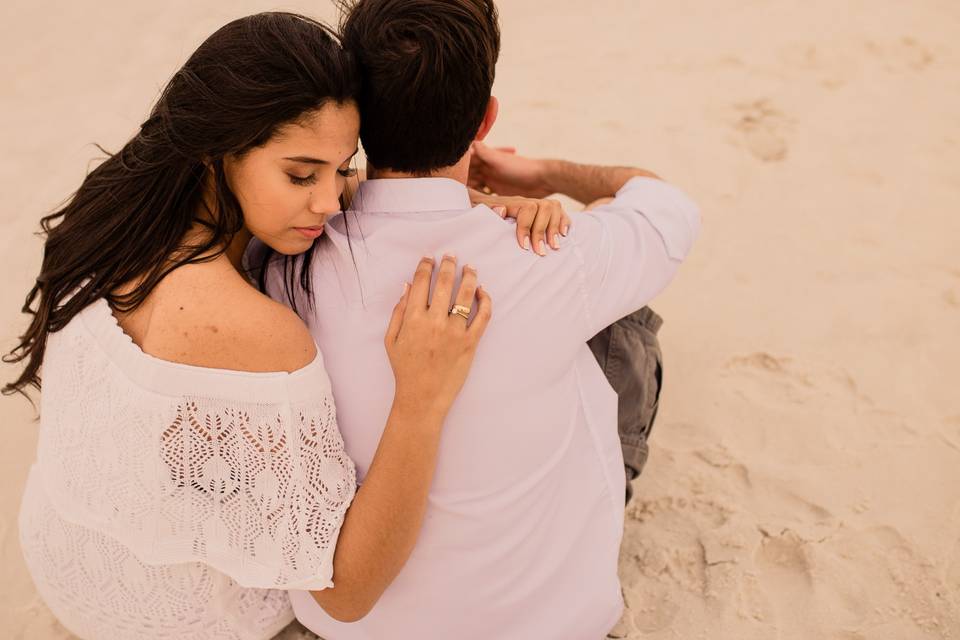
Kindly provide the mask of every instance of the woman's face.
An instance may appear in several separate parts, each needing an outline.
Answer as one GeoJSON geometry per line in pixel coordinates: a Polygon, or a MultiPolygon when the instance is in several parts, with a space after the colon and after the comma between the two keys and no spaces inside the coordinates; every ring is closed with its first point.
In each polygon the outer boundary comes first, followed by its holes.
{"type": "Polygon", "coordinates": [[[346,178],[355,173],[348,165],[358,149],[359,115],[354,103],[339,104],[329,103],[302,118],[300,123],[286,125],[263,147],[252,149],[239,159],[225,157],[224,168],[227,182],[242,207],[246,228],[253,235],[279,253],[293,256],[306,251],[323,232],[324,222],[340,210],[339,198],[343,191],[346,178]]]}

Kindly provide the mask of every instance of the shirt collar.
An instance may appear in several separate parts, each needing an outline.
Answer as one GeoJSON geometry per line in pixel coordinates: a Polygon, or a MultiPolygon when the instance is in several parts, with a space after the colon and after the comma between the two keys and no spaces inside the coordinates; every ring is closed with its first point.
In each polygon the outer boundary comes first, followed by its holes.
{"type": "Polygon", "coordinates": [[[373,179],[362,181],[350,205],[350,210],[362,212],[420,212],[466,210],[472,207],[466,185],[449,178],[435,177],[421,178],[373,179]]]}

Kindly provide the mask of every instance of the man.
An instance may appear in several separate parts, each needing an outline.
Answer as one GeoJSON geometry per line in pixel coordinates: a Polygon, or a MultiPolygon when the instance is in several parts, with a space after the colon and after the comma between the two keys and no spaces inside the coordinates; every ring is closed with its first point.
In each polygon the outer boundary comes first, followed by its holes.
{"type": "MultiPolygon", "coordinates": [[[[358,58],[366,82],[360,99],[361,137],[374,179],[362,183],[347,213],[327,222],[328,242],[318,245],[311,267],[315,305],[301,307],[331,375],[341,431],[361,483],[375,452],[393,395],[393,377],[381,343],[390,312],[413,265],[423,255],[455,254],[460,262],[474,265],[494,301],[494,315],[477,352],[472,372],[447,418],[420,539],[403,569],[366,618],[347,624],[332,620],[305,591],[290,593],[301,623],[328,640],[443,640],[596,639],[617,623],[623,607],[616,566],[623,525],[624,461],[617,432],[617,398],[586,341],[617,320],[644,306],[672,279],[700,228],[697,208],[686,196],[643,169],[597,167],[521,158],[537,190],[565,193],[585,203],[612,196],[614,200],[577,216],[557,250],[542,257],[511,245],[515,227],[483,206],[471,208],[466,188],[472,141],[484,139],[497,117],[497,101],[490,95],[499,48],[497,17],[491,0],[360,0],[351,7],[341,28],[344,43],[358,58]]],[[[524,174],[488,153],[488,182],[523,183],[524,174]]],[[[283,287],[273,276],[271,290],[278,297],[283,287]]]]}

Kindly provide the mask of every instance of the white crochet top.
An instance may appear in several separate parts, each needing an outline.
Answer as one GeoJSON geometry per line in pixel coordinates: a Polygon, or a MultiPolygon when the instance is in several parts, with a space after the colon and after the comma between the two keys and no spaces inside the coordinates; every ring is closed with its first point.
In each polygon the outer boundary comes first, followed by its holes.
{"type": "Polygon", "coordinates": [[[332,560],[340,527],[355,490],[355,470],[338,431],[329,380],[319,353],[311,364],[293,373],[252,373],[197,367],[160,360],[141,351],[121,329],[104,298],[81,311],[63,330],[49,336],[42,368],[41,419],[37,459],[32,468],[21,507],[20,532],[24,556],[39,593],[65,626],[85,640],[120,638],[268,639],[294,619],[285,589],[321,589],[332,586],[332,560]]]}

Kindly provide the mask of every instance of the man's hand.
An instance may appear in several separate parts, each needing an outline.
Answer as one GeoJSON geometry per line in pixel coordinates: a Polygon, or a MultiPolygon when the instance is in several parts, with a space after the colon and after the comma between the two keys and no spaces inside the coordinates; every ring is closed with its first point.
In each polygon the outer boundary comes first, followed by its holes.
{"type": "Polygon", "coordinates": [[[473,144],[469,170],[468,185],[477,190],[486,190],[504,196],[520,196],[528,198],[543,198],[554,193],[545,182],[543,174],[543,161],[516,155],[516,149],[509,147],[492,148],[476,140],[473,144]]]}

